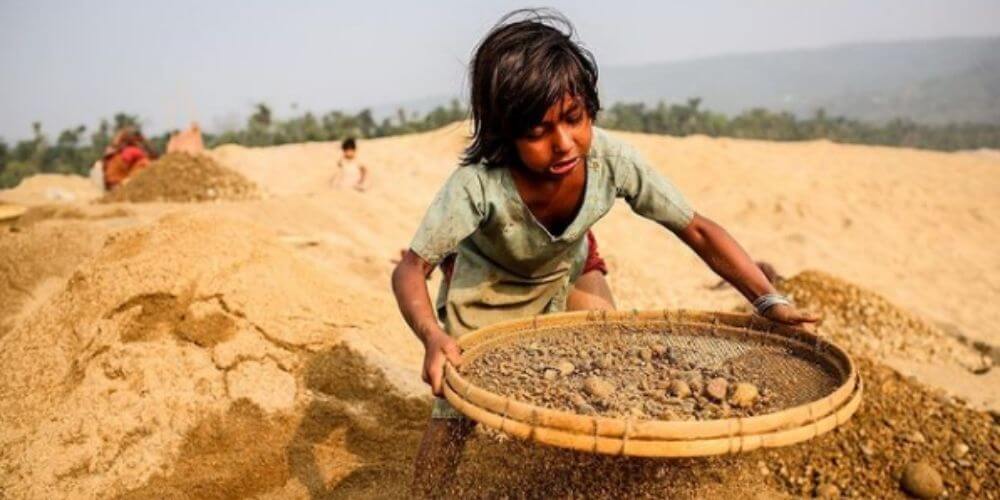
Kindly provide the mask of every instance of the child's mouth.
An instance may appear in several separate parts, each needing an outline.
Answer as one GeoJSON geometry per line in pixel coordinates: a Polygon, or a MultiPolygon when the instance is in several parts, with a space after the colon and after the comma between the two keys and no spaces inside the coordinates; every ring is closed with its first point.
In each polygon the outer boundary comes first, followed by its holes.
{"type": "Polygon", "coordinates": [[[579,162],[579,156],[571,159],[555,163],[549,167],[549,171],[554,174],[559,175],[565,174],[571,171],[579,162]]]}

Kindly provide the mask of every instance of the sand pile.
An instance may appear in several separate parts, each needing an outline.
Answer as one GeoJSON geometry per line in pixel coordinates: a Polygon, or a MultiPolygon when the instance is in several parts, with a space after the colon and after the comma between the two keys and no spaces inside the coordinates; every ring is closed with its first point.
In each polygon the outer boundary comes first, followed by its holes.
{"type": "Polygon", "coordinates": [[[289,411],[304,398],[297,376],[303,354],[337,342],[340,321],[364,326],[365,321],[333,278],[323,275],[245,219],[177,213],[151,225],[119,232],[90,260],[78,267],[64,287],[24,317],[0,341],[0,462],[0,488],[13,497],[101,496],[101,492],[138,486],[151,475],[166,470],[178,452],[184,437],[207,414],[226,411],[233,400],[245,399],[267,412],[289,411]]]}
{"type": "Polygon", "coordinates": [[[85,202],[93,200],[101,196],[101,188],[85,177],[75,175],[53,174],[38,174],[23,179],[16,187],[6,190],[0,190],[0,202],[24,205],[31,205],[48,204],[58,202],[85,202]]]}
{"type": "Polygon", "coordinates": [[[833,340],[851,351],[881,358],[904,356],[918,362],[954,363],[974,373],[984,373],[992,368],[993,359],[940,328],[913,314],[894,305],[882,296],[825,273],[817,271],[806,271],[779,285],[798,305],[821,312],[824,321],[819,327],[818,332],[829,334],[833,340]]]}
{"type": "Polygon", "coordinates": [[[198,202],[253,199],[259,196],[257,187],[242,175],[220,165],[209,155],[195,155],[184,153],[169,153],[155,161],[135,175],[124,184],[103,197],[101,202],[198,202]]]}
{"type": "Polygon", "coordinates": [[[63,284],[68,275],[80,264],[100,248],[105,233],[75,220],[72,224],[40,225],[27,232],[19,226],[5,229],[0,227],[0,284],[0,339],[23,317],[42,304],[63,284]]]}

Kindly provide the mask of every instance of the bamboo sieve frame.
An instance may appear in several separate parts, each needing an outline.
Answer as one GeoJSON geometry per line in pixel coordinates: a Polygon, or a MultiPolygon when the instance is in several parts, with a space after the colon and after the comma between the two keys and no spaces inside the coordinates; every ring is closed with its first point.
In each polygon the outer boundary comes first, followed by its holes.
{"type": "Polygon", "coordinates": [[[449,363],[445,368],[445,395],[455,408],[472,419],[516,436],[564,447],[600,453],[621,453],[646,456],[697,456],[749,450],[759,447],[780,446],[805,440],[834,428],[848,419],[856,410],[861,398],[860,382],[854,363],[846,353],[836,345],[801,328],[777,324],[753,315],[680,310],[676,311],[585,311],[547,315],[502,322],[464,335],[457,341],[470,358],[493,345],[518,337],[530,336],[539,329],[597,323],[634,324],[664,323],[668,326],[692,326],[707,327],[712,335],[770,337],[770,341],[789,345],[798,350],[807,350],[820,357],[840,375],[841,385],[830,394],[816,401],[758,416],[695,421],[673,421],[586,416],[525,403],[476,387],[465,379],[449,363]],[[666,447],[665,440],[674,443],[666,447]]]}

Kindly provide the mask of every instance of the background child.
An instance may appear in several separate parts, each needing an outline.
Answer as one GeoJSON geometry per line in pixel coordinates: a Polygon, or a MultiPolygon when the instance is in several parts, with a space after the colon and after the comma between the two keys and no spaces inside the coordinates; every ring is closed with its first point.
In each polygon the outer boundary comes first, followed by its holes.
{"type": "MultiPolygon", "coordinates": [[[[520,10],[502,20],[477,47],[471,69],[471,104],[474,132],[460,167],[452,174],[429,207],[411,245],[394,272],[392,283],[403,317],[426,348],[423,376],[439,397],[444,360],[457,364],[462,360],[454,337],[502,320],[566,310],[614,308],[614,302],[601,268],[592,265],[597,254],[590,227],[611,210],[616,198],[624,198],[636,213],[662,225],[695,251],[707,265],[754,303],[759,313],[775,321],[792,324],[815,321],[816,317],[800,312],[776,292],[768,279],[725,230],[694,211],[678,190],[644,160],[634,148],[592,125],[600,108],[597,92],[597,67],[592,55],[573,40],[570,22],[556,13],[520,10]],[[452,253],[455,257],[449,276],[442,284],[436,308],[432,306],[424,278],[428,271],[452,253]]],[[[414,484],[418,493],[431,494],[450,481],[472,424],[439,398],[417,455],[414,484]]]]}
{"type": "Polygon", "coordinates": [[[333,180],[333,186],[341,188],[352,188],[363,192],[367,187],[367,168],[357,160],[357,147],[355,138],[349,137],[342,141],[342,155],[337,164],[337,171],[333,180]]]}

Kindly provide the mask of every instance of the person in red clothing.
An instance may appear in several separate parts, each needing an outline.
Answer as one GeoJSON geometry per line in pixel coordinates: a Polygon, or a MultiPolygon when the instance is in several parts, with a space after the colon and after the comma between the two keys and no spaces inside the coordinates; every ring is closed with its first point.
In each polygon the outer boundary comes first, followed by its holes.
{"type": "Polygon", "coordinates": [[[104,184],[107,190],[112,190],[137,172],[148,165],[152,156],[151,149],[142,134],[134,128],[128,127],[118,132],[106,150],[103,159],[104,184]]]}

